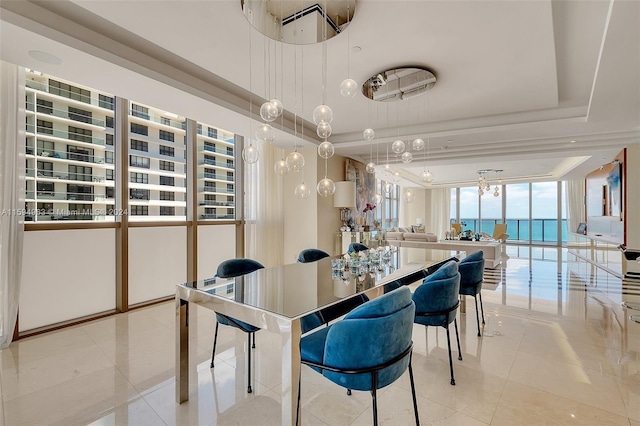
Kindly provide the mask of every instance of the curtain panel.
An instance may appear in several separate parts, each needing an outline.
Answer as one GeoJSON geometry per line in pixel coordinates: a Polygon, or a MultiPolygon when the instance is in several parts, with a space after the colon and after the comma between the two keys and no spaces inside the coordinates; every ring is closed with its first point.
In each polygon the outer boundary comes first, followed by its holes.
{"type": "Polygon", "coordinates": [[[284,208],[283,179],[274,172],[274,164],[284,156],[284,150],[258,140],[253,143],[259,150],[259,160],[253,164],[244,163],[245,219],[245,256],[258,261],[267,267],[284,264],[284,208]]]}
{"type": "Polygon", "coordinates": [[[0,62],[0,348],[5,348],[11,343],[17,318],[22,265],[25,204],[25,104],[24,73],[22,68],[5,62],[0,62]]]}
{"type": "Polygon", "coordinates": [[[437,235],[439,239],[444,239],[446,230],[447,231],[451,228],[450,223],[451,190],[448,188],[430,189],[430,203],[427,207],[431,219],[430,228],[431,232],[437,235]]]}

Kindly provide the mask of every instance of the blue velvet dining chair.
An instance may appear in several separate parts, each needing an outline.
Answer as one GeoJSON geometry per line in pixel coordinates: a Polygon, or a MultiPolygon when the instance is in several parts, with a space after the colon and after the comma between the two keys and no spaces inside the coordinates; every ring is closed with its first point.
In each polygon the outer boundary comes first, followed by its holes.
{"type": "MultiPolygon", "coordinates": [[[[234,327],[246,333],[248,337],[247,354],[248,381],[247,392],[252,394],[251,379],[251,349],[255,347],[255,332],[260,330],[259,328],[226,315],[222,314],[216,312],[216,324],[211,362],[209,367],[214,368],[214,360],[218,333],[218,329],[220,324],[234,327]],[[251,341],[253,337],[253,344],[251,341]]],[[[225,260],[219,264],[217,270],[216,277],[225,278],[231,278],[241,276],[265,267],[255,260],[244,258],[225,260]]]]}
{"type": "MultiPolygon", "coordinates": [[[[413,400],[416,424],[420,424],[411,362],[412,348],[412,329],[415,311],[415,306],[411,299],[411,291],[406,287],[402,287],[363,304],[351,311],[341,320],[327,327],[303,337],[300,342],[301,362],[321,374],[326,378],[344,388],[371,392],[373,409],[373,424],[377,426],[377,390],[389,385],[398,379],[408,368],[413,400]]],[[[300,400],[298,395],[298,413],[300,400]]]]}
{"type": "Polygon", "coordinates": [[[480,299],[480,307],[482,315],[482,324],[485,325],[481,291],[483,282],[484,265],[485,263],[482,250],[478,250],[461,260],[458,266],[461,278],[459,294],[465,296],[473,296],[475,301],[476,317],[479,337],[481,336],[479,316],[478,313],[478,296],[480,299]]]}
{"type": "Polygon", "coordinates": [[[349,254],[361,252],[360,251],[368,250],[367,246],[361,243],[354,242],[349,245],[347,253],[349,254]]]}
{"type": "Polygon", "coordinates": [[[414,322],[427,326],[440,326],[446,329],[451,380],[451,385],[455,385],[449,328],[450,323],[454,322],[459,355],[457,359],[462,360],[459,336],[456,316],[459,303],[458,297],[460,286],[460,274],[458,270],[458,264],[452,260],[441,266],[436,272],[427,276],[414,292],[412,298],[416,305],[416,309],[414,322]]]}
{"type": "Polygon", "coordinates": [[[303,250],[299,253],[297,261],[300,263],[308,263],[317,261],[330,256],[329,254],[322,250],[313,248],[311,249],[307,249],[303,250]]]}

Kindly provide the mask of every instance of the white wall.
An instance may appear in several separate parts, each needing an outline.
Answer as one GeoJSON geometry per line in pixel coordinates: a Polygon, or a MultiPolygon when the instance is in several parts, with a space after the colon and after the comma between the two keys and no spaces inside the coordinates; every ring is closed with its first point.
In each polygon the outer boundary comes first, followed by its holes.
{"type": "Polygon", "coordinates": [[[22,284],[20,293],[19,332],[24,331],[114,309],[116,300],[115,291],[115,229],[82,229],[80,230],[32,231],[24,233],[22,284]]]}
{"type": "Polygon", "coordinates": [[[168,226],[167,227],[129,228],[129,304],[135,304],[175,294],[176,284],[187,282],[187,266],[186,255],[187,251],[186,232],[186,226],[168,226]]]}
{"type": "Polygon", "coordinates": [[[414,201],[411,203],[406,203],[404,195],[407,188],[402,188],[401,196],[399,201],[400,203],[400,227],[409,227],[416,224],[416,218],[422,218],[427,233],[430,229],[429,222],[426,211],[427,200],[429,197],[428,190],[417,188],[411,188],[411,190],[414,195],[414,201]]]}
{"type": "Polygon", "coordinates": [[[222,261],[236,257],[236,247],[235,225],[208,225],[208,226],[198,226],[198,265],[197,271],[199,280],[215,276],[217,267],[222,261]]]}

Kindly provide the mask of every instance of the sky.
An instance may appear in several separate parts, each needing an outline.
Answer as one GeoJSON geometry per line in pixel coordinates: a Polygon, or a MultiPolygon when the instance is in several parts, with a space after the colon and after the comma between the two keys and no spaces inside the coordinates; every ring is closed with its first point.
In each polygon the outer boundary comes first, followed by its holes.
{"type": "MultiPolygon", "coordinates": [[[[537,219],[555,219],[557,215],[557,182],[552,182],[532,183],[532,218],[537,219]]],[[[529,219],[529,183],[506,185],[506,219],[529,219]]],[[[477,218],[479,202],[478,191],[477,187],[460,188],[460,218],[477,218]]],[[[484,194],[481,198],[482,209],[481,214],[483,219],[501,219],[501,203],[504,195],[501,188],[498,197],[493,196],[493,189],[489,192],[484,194]]],[[[452,189],[451,216],[455,218],[455,189],[452,189]]],[[[564,219],[565,213],[563,208],[562,216],[564,219]]]]}

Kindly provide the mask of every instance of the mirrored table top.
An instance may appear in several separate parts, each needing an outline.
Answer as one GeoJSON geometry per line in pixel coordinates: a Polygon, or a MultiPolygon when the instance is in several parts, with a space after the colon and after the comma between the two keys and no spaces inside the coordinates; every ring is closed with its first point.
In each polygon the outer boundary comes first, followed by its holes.
{"type": "Polygon", "coordinates": [[[383,248],[376,253],[362,253],[346,261],[344,257],[331,257],[310,263],[297,263],[265,268],[239,277],[224,279],[219,277],[200,280],[179,285],[179,294],[186,300],[201,302],[205,299],[213,300],[217,299],[248,306],[273,313],[290,319],[303,317],[307,314],[322,309],[381,286],[390,286],[385,292],[398,285],[398,280],[416,276],[416,281],[425,275],[421,271],[428,270],[430,274],[442,264],[451,259],[464,257],[464,252],[396,247],[383,248]]]}

